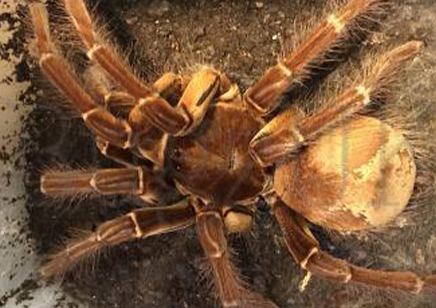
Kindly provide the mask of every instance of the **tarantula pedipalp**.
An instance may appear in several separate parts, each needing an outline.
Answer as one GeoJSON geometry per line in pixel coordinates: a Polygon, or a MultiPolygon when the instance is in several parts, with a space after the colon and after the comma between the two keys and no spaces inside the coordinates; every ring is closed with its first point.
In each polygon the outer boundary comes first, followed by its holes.
{"type": "Polygon", "coordinates": [[[65,0],[64,5],[97,71],[103,71],[119,88],[116,92],[95,80],[90,80],[91,86],[89,93],[83,89],[50,38],[45,7],[31,0],[30,9],[35,31],[37,49],[42,70],[82,115],[85,123],[95,134],[102,154],[126,166],[118,169],[106,169],[95,172],[49,172],[41,178],[41,190],[49,195],[97,192],[103,194],[133,194],[150,201],[157,201],[167,187],[176,189],[187,198],[174,205],[141,209],[102,224],[97,231],[75,241],[54,256],[42,270],[44,277],[62,274],[99,250],[135,238],[140,238],[180,229],[195,223],[201,244],[211,264],[220,298],[225,307],[276,307],[272,303],[242,286],[230,263],[225,233],[243,231],[249,227],[256,197],[263,195],[271,201],[272,210],[284,232],[289,249],[300,266],[321,277],[341,282],[353,282],[414,292],[436,286],[436,275],[421,278],[410,272],[384,272],[357,267],[323,253],[303,217],[318,225],[337,230],[357,230],[381,225],[395,217],[407,204],[413,189],[416,170],[411,147],[400,132],[377,119],[355,115],[388,91],[405,62],[413,58],[421,48],[420,42],[410,42],[388,52],[352,86],[336,97],[331,107],[309,116],[293,107],[277,116],[266,125],[262,116],[270,114],[278,105],[284,92],[307,76],[314,64],[321,63],[328,52],[347,36],[352,28],[359,26],[359,20],[378,11],[385,0],[353,0],[318,26],[310,37],[277,65],[267,71],[262,79],[241,97],[238,88],[223,74],[206,66],[191,76],[183,77],[170,73],[164,75],[150,87],[143,84],[96,31],[84,3],[80,1],[65,0]],[[131,157],[137,153],[153,162],[156,167],[136,166],[131,157]],[[350,141],[349,147],[344,149],[341,130],[350,141]],[[169,171],[171,182],[161,176],[161,170],[169,171]],[[363,185],[365,189],[362,194],[356,194],[363,185]],[[276,166],[274,171],[266,169],[270,166],[276,166]],[[344,151],[349,156],[343,161],[344,151]]]}

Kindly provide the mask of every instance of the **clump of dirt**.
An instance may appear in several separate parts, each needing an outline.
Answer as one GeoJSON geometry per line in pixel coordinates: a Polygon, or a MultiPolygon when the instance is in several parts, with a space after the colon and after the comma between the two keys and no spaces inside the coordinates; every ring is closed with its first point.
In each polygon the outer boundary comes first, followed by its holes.
{"type": "MultiPolygon", "coordinates": [[[[293,22],[300,12],[320,9],[328,1],[320,0],[304,0],[240,1],[222,0],[178,1],[174,0],[152,1],[137,0],[121,1],[89,1],[100,19],[107,24],[110,35],[123,51],[132,51],[130,57],[139,73],[145,80],[152,80],[168,69],[185,71],[198,62],[210,64],[226,73],[244,89],[253,84],[269,66],[275,64],[285,45],[295,36],[293,22]]],[[[64,282],[64,291],[93,307],[193,307],[219,307],[208,284],[202,277],[204,257],[193,228],[184,231],[120,245],[103,256],[93,272],[75,277],[68,277],[64,282]]],[[[27,151],[29,179],[28,186],[32,233],[42,255],[55,249],[71,229],[94,230],[98,224],[142,205],[132,197],[96,198],[66,202],[49,201],[39,193],[38,182],[42,169],[57,165],[107,167],[116,165],[100,156],[92,137],[84,127],[81,119],[66,119],[63,111],[38,105],[28,121],[32,129],[30,133],[36,145],[27,151]]],[[[283,243],[283,238],[266,205],[260,203],[252,233],[232,238],[231,243],[237,253],[237,263],[249,284],[256,290],[282,307],[387,307],[405,298],[353,288],[312,278],[304,292],[298,291],[305,274],[293,260],[283,243]]],[[[435,224],[425,224],[393,229],[383,234],[368,234],[337,239],[315,228],[323,246],[336,256],[364,266],[393,269],[414,270],[424,273],[435,269],[434,259],[428,255],[435,250],[434,235],[435,224]],[[421,252],[421,260],[416,256],[421,252]]],[[[401,3],[391,16],[387,16],[388,24],[362,44],[369,48],[390,43],[398,44],[414,39],[423,40],[426,45],[425,54],[436,54],[436,5],[427,0],[414,0],[401,3]]],[[[436,60],[422,57],[422,70],[417,69],[408,77],[409,85],[414,86],[414,104],[435,101],[436,94],[430,77],[436,73],[436,60]]],[[[432,307],[421,295],[407,302],[408,307],[432,307]]],[[[429,213],[434,214],[428,205],[423,205],[429,213]]],[[[39,101],[47,99],[43,94],[39,101]]]]}

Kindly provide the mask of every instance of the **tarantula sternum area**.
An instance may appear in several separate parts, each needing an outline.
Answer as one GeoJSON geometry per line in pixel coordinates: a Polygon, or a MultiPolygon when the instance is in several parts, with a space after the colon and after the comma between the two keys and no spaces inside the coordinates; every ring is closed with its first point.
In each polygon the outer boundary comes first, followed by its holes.
{"type": "Polygon", "coordinates": [[[210,114],[204,121],[204,127],[195,133],[185,137],[176,139],[173,152],[170,156],[176,165],[176,172],[174,176],[177,182],[187,189],[190,193],[212,201],[214,203],[227,205],[252,198],[260,193],[264,189],[265,177],[261,167],[253,161],[248,150],[250,141],[262,126],[262,122],[256,119],[246,110],[234,101],[230,103],[218,103],[212,107],[210,114]]]}
{"type": "Polygon", "coordinates": [[[343,231],[367,229],[388,223],[406,207],[412,194],[417,170],[413,149],[400,129],[369,115],[360,115],[371,104],[388,102],[406,63],[413,59],[422,48],[422,43],[413,41],[390,50],[364,68],[353,84],[334,97],[324,108],[307,115],[294,105],[273,117],[272,113],[280,104],[284,93],[295,84],[309,78],[313,68],[324,61],[330,61],[331,51],[341,52],[340,45],[356,27],[364,31],[361,21],[375,20],[384,8],[385,0],[351,0],[318,25],[306,41],[299,45],[242,95],[225,74],[205,65],[192,75],[165,74],[152,85],[144,84],[96,29],[84,2],[80,0],[63,0],[63,6],[81,41],[91,64],[83,86],[51,39],[45,6],[35,1],[28,1],[35,34],[34,44],[42,71],[82,116],[84,123],[95,136],[97,146],[103,155],[120,164],[119,168],[89,171],[47,172],[41,177],[41,191],[48,195],[72,196],[91,193],[135,195],[158,206],[147,206],[101,224],[96,231],[72,241],[63,249],[53,255],[41,271],[44,277],[61,276],[100,250],[130,240],[175,231],[195,224],[199,240],[211,267],[218,296],[224,307],[256,308],[261,307],[274,308],[275,304],[245,287],[231,263],[226,233],[246,231],[250,226],[257,198],[262,197],[270,203],[273,214],[283,231],[290,253],[301,267],[319,277],[343,283],[349,282],[416,293],[436,288],[436,274],[422,277],[410,272],[394,272],[362,268],[336,258],[323,251],[309,228],[311,223],[343,231]],[[162,204],[166,189],[179,194],[180,202],[173,204],[162,204]],[[142,165],[132,158],[136,155],[148,161],[142,165]],[[101,75],[106,82],[100,82],[96,75],[101,75]],[[266,124],[265,114],[273,119],[266,124]]]}

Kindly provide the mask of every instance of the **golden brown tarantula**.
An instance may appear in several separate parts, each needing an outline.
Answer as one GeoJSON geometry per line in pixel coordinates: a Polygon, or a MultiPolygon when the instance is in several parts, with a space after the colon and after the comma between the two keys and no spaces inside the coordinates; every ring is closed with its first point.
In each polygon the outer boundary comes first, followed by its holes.
{"type": "Polygon", "coordinates": [[[308,115],[293,105],[278,112],[285,93],[308,79],[313,71],[341,50],[340,45],[381,11],[389,0],[351,0],[319,24],[305,42],[296,47],[276,65],[267,70],[262,78],[242,95],[238,87],[224,74],[210,67],[203,67],[189,77],[167,72],[152,85],[145,85],[132,71],[98,32],[82,0],[63,0],[63,4],[85,47],[94,70],[107,76],[116,86],[116,91],[100,78],[91,79],[85,90],[51,39],[46,9],[43,4],[28,0],[35,36],[34,44],[42,71],[80,113],[86,126],[95,134],[97,145],[103,155],[119,163],[123,167],[93,171],[46,172],[41,179],[41,191],[48,195],[74,195],[95,192],[102,194],[133,194],[150,203],[158,203],[165,190],[174,189],[186,198],[175,204],[142,208],[104,223],[93,233],[70,243],[54,256],[40,271],[46,277],[62,275],[103,248],[134,239],[178,230],[195,224],[199,240],[210,263],[219,297],[224,307],[277,307],[274,303],[247,289],[240,281],[229,259],[226,234],[249,229],[257,198],[262,197],[269,202],[272,211],[282,229],[290,252],[301,267],[316,276],[343,283],[349,282],[416,293],[436,287],[436,275],[420,277],[410,272],[391,272],[362,268],[333,257],[323,251],[308,227],[310,222],[331,230],[346,231],[366,230],[387,224],[404,210],[412,196],[417,171],[413,149],[401,131],[366,112],[374,102],[384,102],[391,99],[391,90],[406,63],[415,57],[422,47],[422,43],[413,41],[387,51],[347,88],[322,109],[308,115]],[[139,166],[135,164],[134,156],[139,156],[152,163],[139,166]]]}

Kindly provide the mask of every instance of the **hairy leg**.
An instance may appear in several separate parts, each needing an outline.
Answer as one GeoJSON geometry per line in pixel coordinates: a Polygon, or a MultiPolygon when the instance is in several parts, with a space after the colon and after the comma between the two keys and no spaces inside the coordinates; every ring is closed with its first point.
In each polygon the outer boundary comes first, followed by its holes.
{"type": "Polygon", "coordinates": [[[277,199],[272,209],[275,216],[280,225],[285,237],[286,243],[288,248],[296,262],[302,267],[317,277],[337,282],[362,284],[372,287],[398,290],[417,294],[427,290],[434,290],[436,287],[436,275],[432,275],[421,277],[414,273],[410,272],[374,270],[356,266],[340,259],[335,258],[321,250],[318,242],[311,232],[305,219],[294,212],[285,204],[281,200],[277,199]]]}
{"type": "Polygon", "coordinates": [[[41,268],[41,275],[46,278],[57,276],[61,276],[100,252],[103,249],[112,246],[137,238],[144,238],[164,233],[172,232],[187,227],[195,222],[195,211],[186,199],[185,200],[180,203],[165,207],[139,209],[128,214],[114,219],[101,224],[95,232],[90,233],[86,236],[73,240],[64,248],[50,257],[48,262],[41,268]]]}
{"type": "Polygon", "coordinates": [[[208,211],[198,213],[196,219],[197,233],[203,248],[212,267],[213,274],[217,292],[224,308],[278,308],[275,304],[263,298],[259,295],[248,290],[244,287],[233,266],[230,261],[224,229],[225,225],[220,213],[216,211],[208,211]]]}
{"type": "Polygon", "coordinates": [[[358,29],[361,31],[363,26],[361,22],[378,15],[383,11],[383,4],[387,2],[386,0],[351,0],[343,7],[335,13],[330,14],[327,19],[320,23],[308,37],[305,42],[297,47],[280,62],[266,71],[264,75],[252,88],[248,89],[245,95],[245,102],[259,115],[266,115],[276,108],[280,101],[281,96],[295,83],[300,83],[310,75],[311,70],[323,63],[326,59],[327,54],[334,49],[341,45],[344,39],[348,38],[353,30],[358,29]]]}
{"type": "Polygon", "coordinates": [[[302,147],[329,129],[350,118],[365,108],[373,101],[385,99],[391,95],[393,86],[398,83],[398,77],[404,73],[405,64],[416,56],[422,48],[422,42],[412,41],[393,49],[383,55],[378,59],[370,62],[374,65],[365,67],[361,77],[356,80],[353,86],[346,89],[329,103],[326,103],[328,107],[312,115],[304,117],[294,109],[287,110],[275,118],[256,134],[250,144],[250,149],[255,159],[263,166],[268,166],[295,153],[302,147]]]}
{"type": "Polygon", "coordinates": [[[152,172],[144,168],[138,167],[131,167],[129,168],[107,169],[101,169],[94,172],[78,171],[48,172],[43,175],[41,179],[41,190],[45,195],[66,197],[79,195],[96,193],[104,195],[117,194],[129,194],[138,196],[151,203],[156,203],[165,190],[165,184],[155,177],[152,172]]]}

